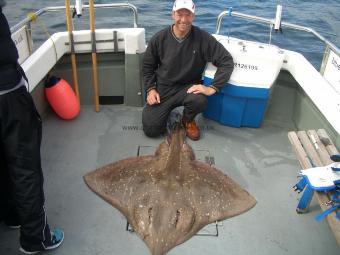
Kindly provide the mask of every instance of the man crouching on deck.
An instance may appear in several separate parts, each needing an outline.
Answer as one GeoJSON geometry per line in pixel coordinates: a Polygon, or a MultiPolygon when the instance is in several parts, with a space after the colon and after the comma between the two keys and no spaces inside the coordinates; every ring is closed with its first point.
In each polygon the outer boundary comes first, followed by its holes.
{"type": "Polygon", "coordinates": [[[200,139],[200,132],[195,120],[196,115],[204,111],[207,105],[207,97],[219,91],[229,79],[234,68],[234,64],[231,54],[215,38],[208,33],[197,27],[192,25],[195,15],[195,4],[190,0],[175,0],[173,7],[172,17],[175,23],[157,33],[151,38],[146,51],[143,63],[143,75],[144,83],[147,94],[147,103],[143,111],[142,117],[143,129],[146,135],[150,137],[155,137],[160,135],[165,132],[167,120],[170,113],[173,109],[179,106],[184,106],[182,123],[186,130],[187,136],[194,141],[200,139]],[[217,68],[213,83],[209,88],[201,84],[202,74],[207,62],[212,62],[217,68]]]}

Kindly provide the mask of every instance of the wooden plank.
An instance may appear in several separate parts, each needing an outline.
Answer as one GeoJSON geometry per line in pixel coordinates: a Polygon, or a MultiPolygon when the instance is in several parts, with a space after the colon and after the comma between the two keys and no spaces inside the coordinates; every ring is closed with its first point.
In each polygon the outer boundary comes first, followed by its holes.
{"type": "MultiPolygon", "coordinates": [[[[340,222],[336,217],[336,213],[334,212],[329,214],[326,217],[326,219],[333,233],[338,245],[340,246],[340,222]]],[[[325,204],[328,200],[329,201],[328,195],[325,193],[320,192],[316,192],[316,196],[319,202],[320,206],[323,211],[327,210],[330,207],[325,204]]]]}
{"type": "Polygon", "coordinates": [[[323,166],[326,165],[331,164],[332,162],[332,160],[330,158],[330,156],[324,144],[321,142],[319,137],[316,131],[314,130],[309,130],[307,133],[309,138],[314,146],[315,149],[320,159],[323,166]]]}
{"type": "Polygon", "coordinates": [[[301,144],[299,139],[297,135],[294,131],[292,131],[288,133],[288,137],[292,145],[292,147],[294,151],[297,156],[298,161],[299,161],[302,168],[305,169],[313,167],[304,149],[301,144]]]}
{"type": "MultiPolygon", "coordinates": [[[[300,164],[303,169],[310,168],[312,164],[315,166],[323,166],[332,163],[330,159],[330,155],[338,154],[338,151],[329,137],[325,130],[319,128],[318,132],[310,129],[307,133],[304,131],[298,131],[298,135],[294,131],[288,133],[288,137],[299,160],[300,164]]],[[[340,246],[340,221],[336,219],[336,214],[334,212],[325,217],[333,233],[338,245],[340,246]]],[[[325,203],[329,201],[331,193],[319,192],[315,192],[318,201],[323,212],[329,208],[325,203]]]]}
{"type": "Polygon", "coordinates": [[[318,154],[316,151],[314,146],[307,135],[308,134],[304,131],[298,131],[297,134],[306,153],[311,160],[312,160],[313,166],[321,166],[323,165],[319,157],[318,158],[318,154]]]}
{"type": "MultiPolygon", "coordinates": [[[[333,162],[330,158],[330,155],[337,154],[339,154],[339,152],[334,144],[331,140],[328,135],[324,129],[319,129],[317,133],[318,135],[319,140],[325,139],[325,138],[330,142],[325,145],[325,146],[328,156],[324,156],[328,158],[322,159],[322,160],[328,162],[325,164],[329,164],[333,162]]],[[[331,213],[326,217],[330,227],[333,232],[339,246],[340,246],[340,221],[336,218],[336,214],[335,213],[331,213]]],[[[323,194],[318,194],[321,192],[318,192],[317,196],[319,196],[321,201],[325,201],[326,199],[325,197],[329,198],[332,193],[328,193],[328,195],[327,196],[324,192],[323,194]]],[[[322,210],[325,210],[329,208],[329,206],[326,206],[325,203],[320,203],[322,210]]]]}
{"type": "Polygon", "coordinates": [[[325,145],[326,148],[329,154],[330,155],[339,154],[339,152],[334,144],[324,129],[319,129],[317,132],[319,136],[320,139],[325,139],[329,141],[329,144],[325,145]]]}

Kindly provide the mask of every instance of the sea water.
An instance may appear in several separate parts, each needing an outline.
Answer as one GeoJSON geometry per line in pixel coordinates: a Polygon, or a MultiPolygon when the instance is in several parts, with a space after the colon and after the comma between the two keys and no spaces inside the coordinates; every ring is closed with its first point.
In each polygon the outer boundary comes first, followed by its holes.
{"type": "MultiPolygon", "coordinates": [[[[276,7],[279,3],[283,7],[282,21],[309,27],[315,30],[339,47],[340,43],[340,0],[267,0],[234,0],[230,1],[222,0],[196,0],[196,15],[194,24],[211,33],[215,33],[217,15],[231,7],[235,11],[271,19],[275,18],[276,7]]],[[[283,48],[300,52],[318,69],[320,65],[325,47],[325,45],[317,39],[312,34],[283,28],[282,32],[272,32],[271,43],[283,48]]],[[[138,10],[138,26],[146,28],[146,39],[149,40],[154,33],[172,23],[171,13],[173,0],[132,0],[128,2],[136,6],[138,10]]],[[[253,21],[247,21],[234,17],[224,17],[220,33],[248,40],[255,40],[269,44],[269,35],[270,29],[269,25],[260,24],[253,21]]],[[[27,14],[48,6],[64,6],[64,0],[7,0],[7,6],[3,9],[11,27],[25,18],[27,14]]],[[[61,12],[43,14],[32,27],[36,47],[50,35],[57,31],[66,30],[65,13],[61,12]]],[[[133,17],[131,9],[95,9],[96,28],[133,27],[133,17]]],[[[88,11],[84,11],[84,15],[80,18],[74,18],[74,29],[89,29],[88,11]]],[[[96,0],[94,4],[115,3],[124,3],[128,1],[106,0],[96,0]]],[[[70,0],[72,5],[76,2],[70,0]]],[[[83,1],[85,5],[89,1],[83,1]]]]}

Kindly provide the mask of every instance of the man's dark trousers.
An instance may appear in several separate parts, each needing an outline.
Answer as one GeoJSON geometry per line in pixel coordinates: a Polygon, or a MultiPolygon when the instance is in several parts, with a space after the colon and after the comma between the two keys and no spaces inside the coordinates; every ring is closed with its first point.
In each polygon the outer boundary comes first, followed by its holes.
{"type": "Polygon", "coordinates": [[[14,211],[18,213],[21,226],[20,231],[20,243],[23,248],[27,250],[43,250],[43,241],[51,238],[49,226],[48,227],[44,205],[43,178],[40,157],[40,149],[42,133],[42,123],[31,96],[27,91],[25,86],[23,86],[15,90],[0,96],[0,132],[1,136],[0,149],[0,159],[1,163],[0,176],[0,203],[1,213],[4,220],[14,211]]]}
{"type": "Polygon", "coordinates": [[[162,134],[166,131],[166,127],[167,121],[169,115],[173,109],[179,106],[184,106],[183,115],[188,121],[194,120],[195,116],[200,113],[204,111],[207,105],[207,98],[204,94],[199,94],[187,93],[187,90],[193,85],[189,85],[185,86],[171,88],[158,86],[157,90],[159,91],[161,104],[151,105],[146,104],[143,110],[142,116],[143,130],[146,135],[150,137],[156,137],[162,134]]]}

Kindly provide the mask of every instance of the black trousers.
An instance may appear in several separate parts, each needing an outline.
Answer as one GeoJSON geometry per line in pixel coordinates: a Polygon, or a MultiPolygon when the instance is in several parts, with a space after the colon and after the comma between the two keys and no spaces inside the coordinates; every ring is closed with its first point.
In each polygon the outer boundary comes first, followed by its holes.
{"type": "Polygon", "coordinates": [[[160,93],[160,97],[161,104],[151,105],[146,104],[143,109],[142,118],[143,130],[145,134],[150,137],[156,137],[162,134],[166,131],[166,126],[169,115],[173,109],[179,106],[184,106],[183,115],[186,119],[190,121],[194,119],[196,115],[204,111],[207,105],[207,99],[205,95],[199,94],[187,93],[188,88],[193,85],[187,85],[179,88],[175,87],[162,93],[162,90],[160,93]]]}
{"type": "Polygon", "coordinates": [[[0,175],[0,205],[2,217],[5,221],[7,217],[13,217],[13,215],[18,215],[21,226],[20,231],[20,243],[23,248],[29,250],[41,250],[43,247],[43,242],[51,238],[44,207],[43,176],[41,167],[40,150],[42,131],[42,123],[31,96],[27,91],[25,87],[20,87],[19,89],[0,96],[0,132],[1,136],[0,149],[0,160],[1,164],[0,175]]]}

